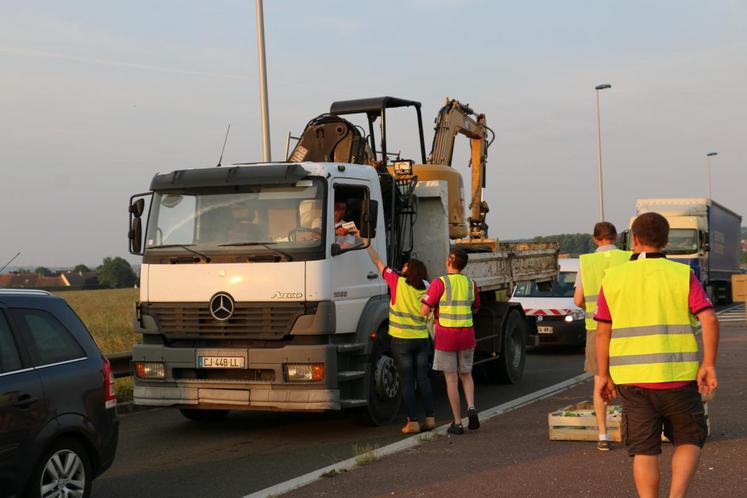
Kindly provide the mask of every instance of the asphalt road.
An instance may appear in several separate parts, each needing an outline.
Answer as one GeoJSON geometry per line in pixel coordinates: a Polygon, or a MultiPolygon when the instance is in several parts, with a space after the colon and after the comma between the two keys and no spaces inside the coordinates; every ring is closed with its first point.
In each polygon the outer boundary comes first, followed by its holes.
{"type": "MultiPolygon", "coordinates": [[[[122,416],[121,421],[120,444],[114,466],[94,482],[93,496],[110,498],[139,496],[178,497],[239,497],[353,456],[362,449],[384,446],[401,438],[399,431],[401,420],[384,427],[363,426],[342,413],[298,414],[268,413],[232,413],[226,420],[215,423],[200,423],[188,421],[175,409],[158,409],[122,416]]],[[[476,401],[478,409],[485,409],[511,400],[575,376],[582,372],[583,354],[581,348],[559,350],[541,349],[529,353],[523,381],[516,385],[477,384],[476,401]]],[[[450,417],[443,381],[439,379],[434,383],[437,421],[445,423],[450,417]]]]}

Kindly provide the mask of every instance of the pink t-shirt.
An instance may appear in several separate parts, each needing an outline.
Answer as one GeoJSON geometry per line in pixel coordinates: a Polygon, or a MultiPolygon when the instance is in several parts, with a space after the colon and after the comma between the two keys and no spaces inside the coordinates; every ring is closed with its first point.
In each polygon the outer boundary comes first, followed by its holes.
{"type": "MultiPolygon", "coordinates": [[[[476,343],[474,327],[443,327],[437,318],[435,325],[435,349],[443,351],[455,351],[471,349],[475,348],[476,343]]],[[[444,292],[444,285],[442,279],[438,278],[432,281],[430,286],[423,299],[424,303],[434,308],[434,314],[438,319],[438,304],[444,292]]],[[[474,284],[474,294],[475,298],[472,308],[473,312],[479,310],[479,293],[476,284],[474,284]]]]}
{"type": "MultiPolygon", "coordinates": [[[[699,281],[691,271],[690,282],[690,286],[688,298],[688,305],[692,314],[696,315],[708,309],[714,308],[712,304],[699,281]]],[[[600,288],[597,301],[597,308],[594,314],[594,320],[611,324],[613,320],[602,288],[600,288]]],[[[692,381],[678,381],[676,382],[646,383],[632,384],[639,387],[651,389],[671,389],[686,386],[692,381]]]]}

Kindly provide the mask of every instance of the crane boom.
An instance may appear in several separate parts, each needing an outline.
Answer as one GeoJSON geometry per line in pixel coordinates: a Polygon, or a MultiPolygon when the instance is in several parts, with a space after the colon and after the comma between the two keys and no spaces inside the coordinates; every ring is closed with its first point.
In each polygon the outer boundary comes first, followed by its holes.
{"type": "Polygon", "coordinates": [[[446,105],[440,110],[436,118],[435,131],[431,153],[428,159],[427,164],[452,166],[452,161],[456,135],[461,134],[470,139],[471,198],[469,206],[470,211],[469,222],[470,226],[469,239],[485,239],[487,235],[486,215],[489,209],[487,203],[482,200],[482,190],[485,186],[485,170],[489,143],[487,139],[487,134],[490,130],[486,123],[485,115],[475,113],[469,106],[462,104],[455,99],[446,99],[446,105]]]}

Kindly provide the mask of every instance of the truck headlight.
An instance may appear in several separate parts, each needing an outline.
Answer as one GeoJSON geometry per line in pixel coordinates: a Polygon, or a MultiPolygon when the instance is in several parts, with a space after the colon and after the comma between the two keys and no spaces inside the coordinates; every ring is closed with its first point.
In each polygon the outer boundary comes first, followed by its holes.
{"type": "Polygon", "coordinates": [[[135,373],[137,377],[145,379],[165,379],[165,365],[161,362],[135,362],[134,367],[135,373]]]}
{"type": "Polygon", "coordinates": [[[322,362],[315,364],[284,364],[284,377],[287,382],[319,382],[325,379],[325,366],[322,362]]]}
{"type": "Polygon", "coordinates": [[[581,320],[585,319],[585,312],[582,310],[573,310],[572,312],[564,317],[565,322],[571,322],[577,320],[581,320]]]}

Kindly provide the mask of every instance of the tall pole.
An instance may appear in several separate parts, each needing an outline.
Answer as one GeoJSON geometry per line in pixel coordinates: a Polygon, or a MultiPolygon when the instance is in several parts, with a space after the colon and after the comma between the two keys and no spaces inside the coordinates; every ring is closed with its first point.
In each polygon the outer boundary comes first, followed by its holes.
{"type": "Polygon", "coordinates": [[[596,109],[597,131],[598,155],[598,181],[599,199],[600,221],[605,221],[604,205],[603,182],[602,154],[601,133],[600,106],[599,91],[604,89],[611,88],[611,84],[600,84],[595,87],[596,93],[596,109]]]}
{"type": "Polygon", "coordinates": [[[712,191],[711,168],[711,157],[718,155],[718,153],[716,152],[711,152],[706,155],[707,159],[707,165],[708,187],[708,199],[712,198],[712,191]]]}
{"type": "Polygon", "coordinates": [[[256,0],[256,14],[257,30],[258,52],[259,69],[260,91],[260,99],[263,143],[263,162],[271,162],[268,100],[266,66],[264,26],[263,9],[263,0],[256,0]]]}

